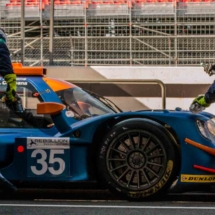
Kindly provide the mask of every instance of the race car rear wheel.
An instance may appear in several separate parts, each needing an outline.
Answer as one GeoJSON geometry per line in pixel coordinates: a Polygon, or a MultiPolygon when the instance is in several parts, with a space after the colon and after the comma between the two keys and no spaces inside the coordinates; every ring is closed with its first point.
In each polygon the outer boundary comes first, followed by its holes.
{"type": "Polygon", "coordinates": [[[178,148],[172,137],[169,136],[167,131],[159,124],[153,121],[145,119],[134,119],[119,123],[114,127],[99,145],[97,166],[100,177],[110,190],[118,194],[122,197],[128,199],[141,199],[158,196],[159,194],[164,193],[171,185],[176,178],[179,164],[179,155],[178,148]]]}

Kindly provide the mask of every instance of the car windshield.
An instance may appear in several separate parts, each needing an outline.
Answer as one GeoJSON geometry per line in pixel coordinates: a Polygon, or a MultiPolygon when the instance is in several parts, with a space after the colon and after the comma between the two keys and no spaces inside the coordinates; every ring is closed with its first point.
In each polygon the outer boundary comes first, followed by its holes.
{"type": "Polygon", "coordinates": [[[123,111],[110,100],[104,97],[90,91],[84,90],[94,97],[100,101],[111,109],[115,112],[118,113],[118,112],[122,112],[123,111]]]}
{"type": "Polygon", "coordinates": [[[99,98],[94,97],[85,91],[80,88],[76,87],[78,88],[71,88],[64,90],[63,90],[56,92],[60,99],[61,99],[62,103],[66,105],[67,109],[68,110],[72,111],[74,115],[74,117],[79,117],[83,118],[83,116],[85,117],[89,117],[107,114],[110,113],[115,113],[116,111],[98,99],[99,98]]]}

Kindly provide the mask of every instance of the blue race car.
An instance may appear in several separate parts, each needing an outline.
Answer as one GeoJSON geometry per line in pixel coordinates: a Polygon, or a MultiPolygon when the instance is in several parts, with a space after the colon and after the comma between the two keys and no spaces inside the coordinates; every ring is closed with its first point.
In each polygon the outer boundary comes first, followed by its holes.
{"type": "MultiPolygon", "coordinates": [[[[6,183],[15,185],[18,187],[24,184],[35,184],[39,185],[60,183],[67,184],[82,182],[96,181],[123,199],[136,200],[160,196],[166,193],[172,185],[188,187],[192,184],[209,186],[215,184],[215,125],[213,115],[205,112],[198,114],[193,114],[187,111],[152,110],[129,112],[121,112],[119,108],[110,101],[94,93],[86,91],[68,82],[43,76],[44,68],[31,68],[15,65],[14,70],[18,77],[17,82],[17,91],[22,100],[23,105],[27,114],[22,116],[8,109],[4,103],[0,103],[0,148],[0,171],[5,179],[0,188],[4,190],[6,183]]],[[[4,80],[0,78],[0,91],[5,92],[6,84],[4,80]]]]}

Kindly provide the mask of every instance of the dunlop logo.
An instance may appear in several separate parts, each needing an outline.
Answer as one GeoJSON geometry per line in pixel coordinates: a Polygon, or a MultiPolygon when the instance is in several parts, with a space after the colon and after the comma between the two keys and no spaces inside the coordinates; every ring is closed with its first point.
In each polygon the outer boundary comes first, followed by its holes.
{"type": "Polygon", "coordinates": [[[211,183],[215,182],[215,175],[190,175],[182,174],[181,177],[181,182],[199,183],[211,183]]]}

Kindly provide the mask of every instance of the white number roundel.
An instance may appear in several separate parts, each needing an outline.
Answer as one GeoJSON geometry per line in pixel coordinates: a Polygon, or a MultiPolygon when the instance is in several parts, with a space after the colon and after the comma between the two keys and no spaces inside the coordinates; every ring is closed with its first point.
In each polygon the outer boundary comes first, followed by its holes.
{"type": "Polygon", "coordinates": [[[37,159],[37,164],[39,164],[43,167],[41,169],[37,169],[37,167],[35,166],[31,166],[31,171],[36,175],[42,175],[46,173],[48,170],[51,174],[55,175],[59,175],[63,173],[65,169],[65,163],[63,159],[59,157],[58,157],[54,155],[64,154],[64,150],[63,149],[51,150],[50,151],[50,155],[49,160],[47,165],[47,163],[46,158],[47,160],[47,154],[45,150],[39,149],[37,149],[32,152],[31,157],[34,158],[39,154],[41,155],[41,158],[39,159],[37,159]],[[57,163],[59,164],[59,168],[57,170],[52,167],[48,167],[48,163],[49,164],[55,164],[53,163],[57,163]]]}

